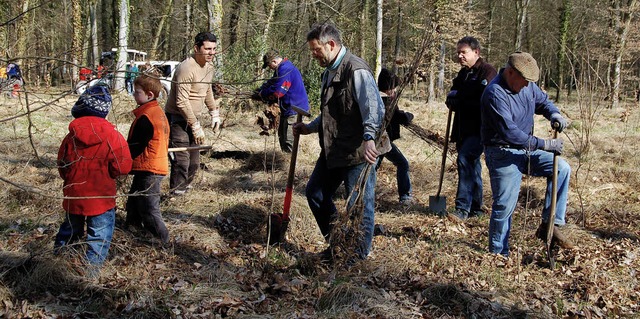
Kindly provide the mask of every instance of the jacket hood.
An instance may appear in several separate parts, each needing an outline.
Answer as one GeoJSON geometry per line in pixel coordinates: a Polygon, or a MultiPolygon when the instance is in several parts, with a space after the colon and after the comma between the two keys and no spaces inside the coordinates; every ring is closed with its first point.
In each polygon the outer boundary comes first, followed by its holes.
{"type": "Polygon", "coordinates": [[[105,119],[94,116],[83,116],[72,121],[69,125],[69,132],[73,137],[78,146],[91,146],[96,145],[102,142],[105,136],[109,136],[106,132],[115,130],[115,127],[105,119]]]}

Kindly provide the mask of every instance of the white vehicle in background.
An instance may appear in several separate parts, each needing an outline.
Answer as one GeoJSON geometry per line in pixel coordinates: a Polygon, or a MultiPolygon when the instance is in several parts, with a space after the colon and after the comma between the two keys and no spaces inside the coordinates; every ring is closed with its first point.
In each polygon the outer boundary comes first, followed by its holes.
{"type": "Polygon", "coordinates": [[[177,65],[181,62],[177,61],[138,61],[133,63],[138,66],[139,72],[144,72],[146,68],[151,67],[155,68],[158,72],[160,81],[162,83],[164,90],[160,95],[159,99],[166,99],[171,91],[171,84],[177,65]]]}
{"type": "MultiPolygon", "coordinates": [[[[128,59],[124,69],[128,69],[131,60],[133,60],[135,65],[138,66],[139,72],[143,72],[146,68],[153,67],[159,72],[159,78],[164,90],[160,94],[159,99],[166,100],[171,90],[171,85],[173,76],[175,73],[176,66],[181,62],[177,61],[146,61],[146,52],[131,49],[127,49],[128,59]]],[[[106,85],[112,88],[113,77],[113,73],[103,74],[101,78],[94,78],[87,81],[80,81],[76,86],[76,93],[81,94],[89,87],[98,84],[106,85]]],[[[101,62],[102,65],[107,65],[107,68],[111,68],[114,60],[117,49],[113,48],[110,52],[103,52],[101,62]]]]}

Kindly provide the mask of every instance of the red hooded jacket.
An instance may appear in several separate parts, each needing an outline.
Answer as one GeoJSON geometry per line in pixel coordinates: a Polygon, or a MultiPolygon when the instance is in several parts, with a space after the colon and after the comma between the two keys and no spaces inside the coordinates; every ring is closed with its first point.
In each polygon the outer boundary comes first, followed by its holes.
{"type": "Polygon", "coordinates": [[[116,188],[115,177],[128,174],[132,167],[132,161],[128,145],[125,139],[110,122],[103,118],[92,116],[85,116],[73,120],[69,126],[69,132],[62,142],[58,154],[58,164],[60,176],[64,179],[63,193],[65,197],[95,197],[93,198],[71,199],[63,199],[63,209],[70,214],[89,216],[99,215],[116,206],[116,188]]]}

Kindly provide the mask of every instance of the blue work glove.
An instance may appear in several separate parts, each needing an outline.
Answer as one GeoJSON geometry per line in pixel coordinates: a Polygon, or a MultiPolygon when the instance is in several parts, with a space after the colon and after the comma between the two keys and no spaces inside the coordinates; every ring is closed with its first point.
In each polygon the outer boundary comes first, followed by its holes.
{"type": "Polygon", "coordinates": [[[561,133],[567,125],[567,120],[559,113],[553,113],[550,118],[551,125],[552,129],[554,129],[559,133],[561,133]]]}
{"type": "Polygon", "coordinates": [[[551,152],[557,155],[561,155],[563,150],[563,145],[564,143],[562,139],[545,139],[544,142],[543,150],[551,152]]]}
{"type": "Polygon", "coordinates": [[[456,111],[457,107],[458,100],[457,95],[457,90],[451,90],[447,95],[445,103],[448,109],[453,110],[451,111],[456,111]]]}

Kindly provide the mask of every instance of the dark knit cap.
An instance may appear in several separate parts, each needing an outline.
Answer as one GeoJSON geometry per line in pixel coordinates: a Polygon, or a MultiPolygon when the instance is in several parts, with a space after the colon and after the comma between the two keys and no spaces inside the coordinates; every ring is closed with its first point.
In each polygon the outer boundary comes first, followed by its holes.
{"type": "Polygon", "coordinates": [[[112,106],[112,99],[106,86],[102,85],[94,85],[94,86],[87,88],[80,96],[70,112],[74,118],[79,118],[85,116],[95,116],[103,118],[106,118],[112,106]]]}
{"type": "Polygon", "coordinates": [[[388,69],[384,68],[383,68],[380,73],[378,77],[378,85],[379,91],[385,91],[389,90],[394,89],[397,85],[398,80],[396,76],[389,71],[388,69]]]}

